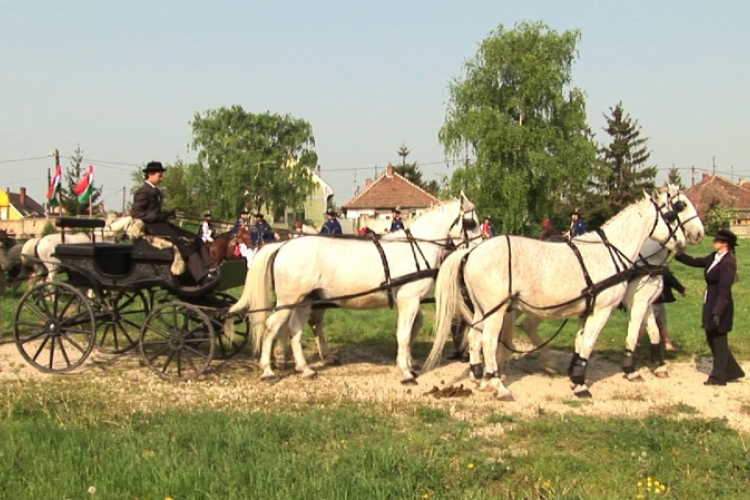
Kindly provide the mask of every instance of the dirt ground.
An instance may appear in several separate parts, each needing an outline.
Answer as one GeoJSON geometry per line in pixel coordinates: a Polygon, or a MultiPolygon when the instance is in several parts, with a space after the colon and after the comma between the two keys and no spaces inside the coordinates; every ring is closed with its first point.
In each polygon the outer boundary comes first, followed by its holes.
{"type": "MultiPolygon", "coordinates": [[[[308,351],[308,358],[319,373],[317,380],[304,380],[291,370],[281,373],[281,381],[271,384],[260,381],[257,365],[251,359],[239,358],[224,362],[215,361],[210,370],[197,380],[186,383],[171,383],[163,381],[142,365],[135,353],[118,356],[105,355],[96,351],[75,375],[45,375],[25,364],[13,343],[0,343],[0,380],[29,380],[36,381],[83,378],[92,385],[110,389],[109,394],[127,399],[134,409],[158,409],[166,405],[205,403],[220,407],[258,406],[266,402],[291,406],[328,405],[345,401],[366,402],[400,411],[406,406],[425,404],[445,409],[456,418],[472,421],[482,420],[494,412],[529,418],[545,414],[574,414],[599,416],[644,416],[657,413],[681,417],[726,418],[731,427],[750,433],[750,393],[747,379],[721,388],[702,385],[710,368],[709,359],[669,364],[669,378],[656,378],[646,369],[641,370],[642,382],[630,382],[624,379],[618,365],[600,357],[594,358],[589,368],[588,379],[593,399],[579,400],[572,395],[567,377],[543,374],[536,355],[517,356],[511,362],[504,382],[516,397],[514,402],[497,401],[492,393],[480,392],[468,376],[468,364],[446,361],[441,367],[420,377],[417,386],[402,386],[393,359],[375,346],[343,346],[336,351],[343,365],[328,367],[316,362],[317,356],[308,351]],[[436,398],[428,392],[460,384],[473,392],[455,391],[454,397],[436,398]]],[[[554,351],[553,355],[559,369],[564,372],[571,354],[554,351]]],[[[750,363],[744,363],[744,370],[750,374],[750,363]]],[[[518,344],[523,349],[530,347],[518,344]]]]}

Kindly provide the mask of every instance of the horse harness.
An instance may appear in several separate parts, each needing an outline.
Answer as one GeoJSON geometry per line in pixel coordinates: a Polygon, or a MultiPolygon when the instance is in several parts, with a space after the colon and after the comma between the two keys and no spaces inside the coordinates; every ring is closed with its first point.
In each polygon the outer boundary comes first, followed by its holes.
{"type": "MultiPolygon", "coordinates": [[[[585,308],[579,317],[584,318],[589,316],[595,307],[597,297],[604,291],[623,282],[628,281],[643,271],[636,270],[636,263],[632,261],[620,250],[609,241],[603,229],[596,229],[597,234],[608,251],[615,268],[615,274],[599,282],[594,283],[578,247],[572,239],[566,241],[579,262],[586,285],[580,295],[562,303],[543,307],[533,307],[539,310],[551,310],[567,306],[585,298],[585,308]]],[[[654,224],[648,236],[652,236],[657,227],[660,217],[666,221],[670,231],[667,240],[676,239],[677,229],[673,229],[669,224],[677,220],[679,229],[687,237],[687,232],[682,221],[677,214],[686,208],[684,204],[679,201],[673,204],[668,200],[667,205],[659,205],[652,200],[653,205],[657,213],[654,224]],[[671,208],[667,213],[662,212],[664,208],[671,208]]],[[[516,301],[526,304],[518,295],[513,293],[512,266],[512,251],[510,235],[504,235],[507,244],[508,260],[508,295],[502,302],[485,312],[479,320],[469,326],[474,327],[502,308],[510,302],[516,301]]],[[[463,275],[463,269],[473,249],[464,255],[461,261],[459,274],[462,278],[460,285],[462,297],[467,305],[472,309],[463,275]]],[[[664,266],[658,266],[662,275],[664,266]]]]}

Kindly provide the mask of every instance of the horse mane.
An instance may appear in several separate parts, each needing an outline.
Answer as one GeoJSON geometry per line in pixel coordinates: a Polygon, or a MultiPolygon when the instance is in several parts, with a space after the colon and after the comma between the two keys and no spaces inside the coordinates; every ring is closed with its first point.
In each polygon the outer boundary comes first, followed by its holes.
{"type": "MultiPolygon", "coordinates": [[[[606,221],[600,228],[603,231],[612,224],[619,219],[624,212],[637,205],[650,199],[647,196],[633,202],[606,221]]],[[[574,241],[584,243],[602,243],[601,237],[597,233],[595,230],[591,230],[580,236],[573,238],[574,241]]]]}

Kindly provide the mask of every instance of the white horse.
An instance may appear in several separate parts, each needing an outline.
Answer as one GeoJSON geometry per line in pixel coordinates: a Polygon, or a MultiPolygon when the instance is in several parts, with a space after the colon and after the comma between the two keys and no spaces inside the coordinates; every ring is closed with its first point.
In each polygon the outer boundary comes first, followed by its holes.
{"type": "MultiPolygon", "coordinates": [[[[635,263],[636,277],[627,283],[627,287],[622,303],[625,307],[629,317],[623,366],[623,371],[627,379],[633,381],[641,379],[636,366],[634,353],[636,349],[639,335],[642,325],[646,326],[651,345],[650,361],[657,377],[668,377],[668,370],[663,358],[661,339],[661,333],[657,325],[652,307],[653,302],[661,295],[663,288],[663,280],[659,270],[670,258],[671,252],[660,243],[650,238],[644,244],[635,263]],[[649,269],[657,273],[648,273],[649,269]]],[[[675,204],[681,203],[685,207],[679,214],[679,220],[688,242],[692,244],[700,244],[705,234],[705,229],[694,206],[686,196],[680,193],[678,186],[668,185],[667,190],[675,204]]],[[[540,353],[541,361],[548,372],[557,372],[551,362],[549,352],[538,332],[538,326],[542,318],[527,313],[520,325],[540,353]]]]}
{"type": "Polygon", "coordinates": [[[579,317],[579,332],[576,339],[576,351],[569,372],[575,394],[582,397],[591,395],[585,384],[586,367],[599,333],[613,310],[622,301],[628,284],[617,277],[609,287],[597,290],[592,286],[610,279],[631,267],[649,236],[674,251],[678,251],[686,245],[685,232],[672,229],[682,207],[666,192],[661,195],[654,193],[629,206],[605,224],[599,232],[592,232],[574,239],[574,248],[564,243],[554,243],[513,236],[502,236],[486,240],[474,249],[455,252],[443,263],[436,284],[436,320],[434,345],[425,366],[427,371],[438,363],[458,305],[463,316],[473,327],[470,331],[470,364],[477,365],[484,356],[485,377],[500,399],[511,399],[512,395],[501,381],[497,365],[503,366],[509,350],[502,348],[499,363],[497,355],[498,337],[506,346],[512,341],[515,323],[513,314],[505,314],[510,308],[546,318],[579,317]],[[461,276],[473,308],[473,314],[462,300],[461,276]],[[475,330],[482,330],[481,338],[475,330]]]}
{"type": "Polygon", "coordinates": [[[311,304],[294,305],[314,299],[327,300],[341,307],[361,310],[389,307],[389,294],[381,287],[389,278],[395,282],[392,288],[392,298],[398,310],[398,347],[397,364],[405,383],[416,383],[410,344],[424,321],[419,303],[433,287],[434,276],[425,275],[420,279],[409,279],[411,274],[428,269],[436,269],[450,238],[450,231],[457,226],[473,237],[479,231],[475,224],[472,230],[464,220],[465,213],[475,208],[462,194],[460,199],[440,204],[421,215],[411,226],[411,239],[403,230],[379,239],[382,256],[374,243],[366,239],[325,237],[295,239],[284,243],[268,245],[259,251],[247,275],[245,288],[238,302],[230,309],[230,313],[271,307],[271,284],[275,284],[277,308],[270,316],[266,313],[257,314],[255,325],[256,346],[261,352],[262,380],[277,379],[270,365],[272,343],[282,329],[287,328],[292,334],[292,349],[297,370],[306,378],[313,378],[317,375],[306,363],[300,340],[305,322],[311,312],[311,304]],[[384,259],[390,273],[385,272],[384,259]]]}
{"type": "MultiPolygon", "coordinates": [[[[314,334],[320,359],[325,365],[339,365],[339,360],[331,351],[324,333],[324,320],[327,309],[323,308],[314,308],[310,313],[309,317],[307,322],[314,334]]],[[[277,343],[274,349],[274,362],[277,368],[285,368],[289,351],[287,342],[289,337],[287,330],[283,330],[276,339],[277,343]]],[[[481,231],[477,230],[471,231],[471,233],[463,234],[463,227],[455,226],[450,232],[450,238],[454,241],[463,240],[462,246],[466,245],[467,248],[475,246],[482,241],[481,231]]],[[[468,219],[476,221],[474,210],[465,214],[468,219]]]]}

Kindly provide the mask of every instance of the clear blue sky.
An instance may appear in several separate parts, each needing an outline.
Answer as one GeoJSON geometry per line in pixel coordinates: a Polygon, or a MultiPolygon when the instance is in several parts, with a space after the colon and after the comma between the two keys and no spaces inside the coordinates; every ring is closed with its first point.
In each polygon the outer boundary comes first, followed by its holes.
{"type": "MultiPolygon", "coordinates": [[[[500,23],[510,26],[521,20],[540,20],[559,30],[580,28],[583,36],[573,82],[587,93],[589,120],[595,130],[602,129],[602,113],[621,100],[649,137],[655,165],[684,167],[683,178],[689,183],[689,165],[710,169],[713,155],[720,170],[750,177],[750,149],[746,146],[750,108],[747,91],[750,80],[750,2],[738,0],[717,2],[679,1],[456,1],[434,0],[392,1],[177,1],[19,0],[0,3],[0,161],[45,155],[56,147],[66,156],[80,143],[86,158],[138,164],[154,159],[192,158],[189,121],[195,112],[238,103],[249,111],[290,113],[312,123],[324,177],[335,189],[338,204],[345,202],[354,190],[355,172],[338,169],[368,168],[356,173],[358,185],[396,157],[396,148],[405,141],[415,161],[430,164],[445,159],[436,135],[444,120],[447,81],[461,74],[462,62],[474,54],[478,43],[500,23]]],[[[46,170],[52,159],[0,164],[0,187],[26,186],[40,202],[44,198],[46,170]]],[[[121,185],[130,186],[129,167],[95,163],[111,209],[119,207],[121,185]]],[[[425,165],[427,177],[451,172],[446,165],[425,165]]]]}

